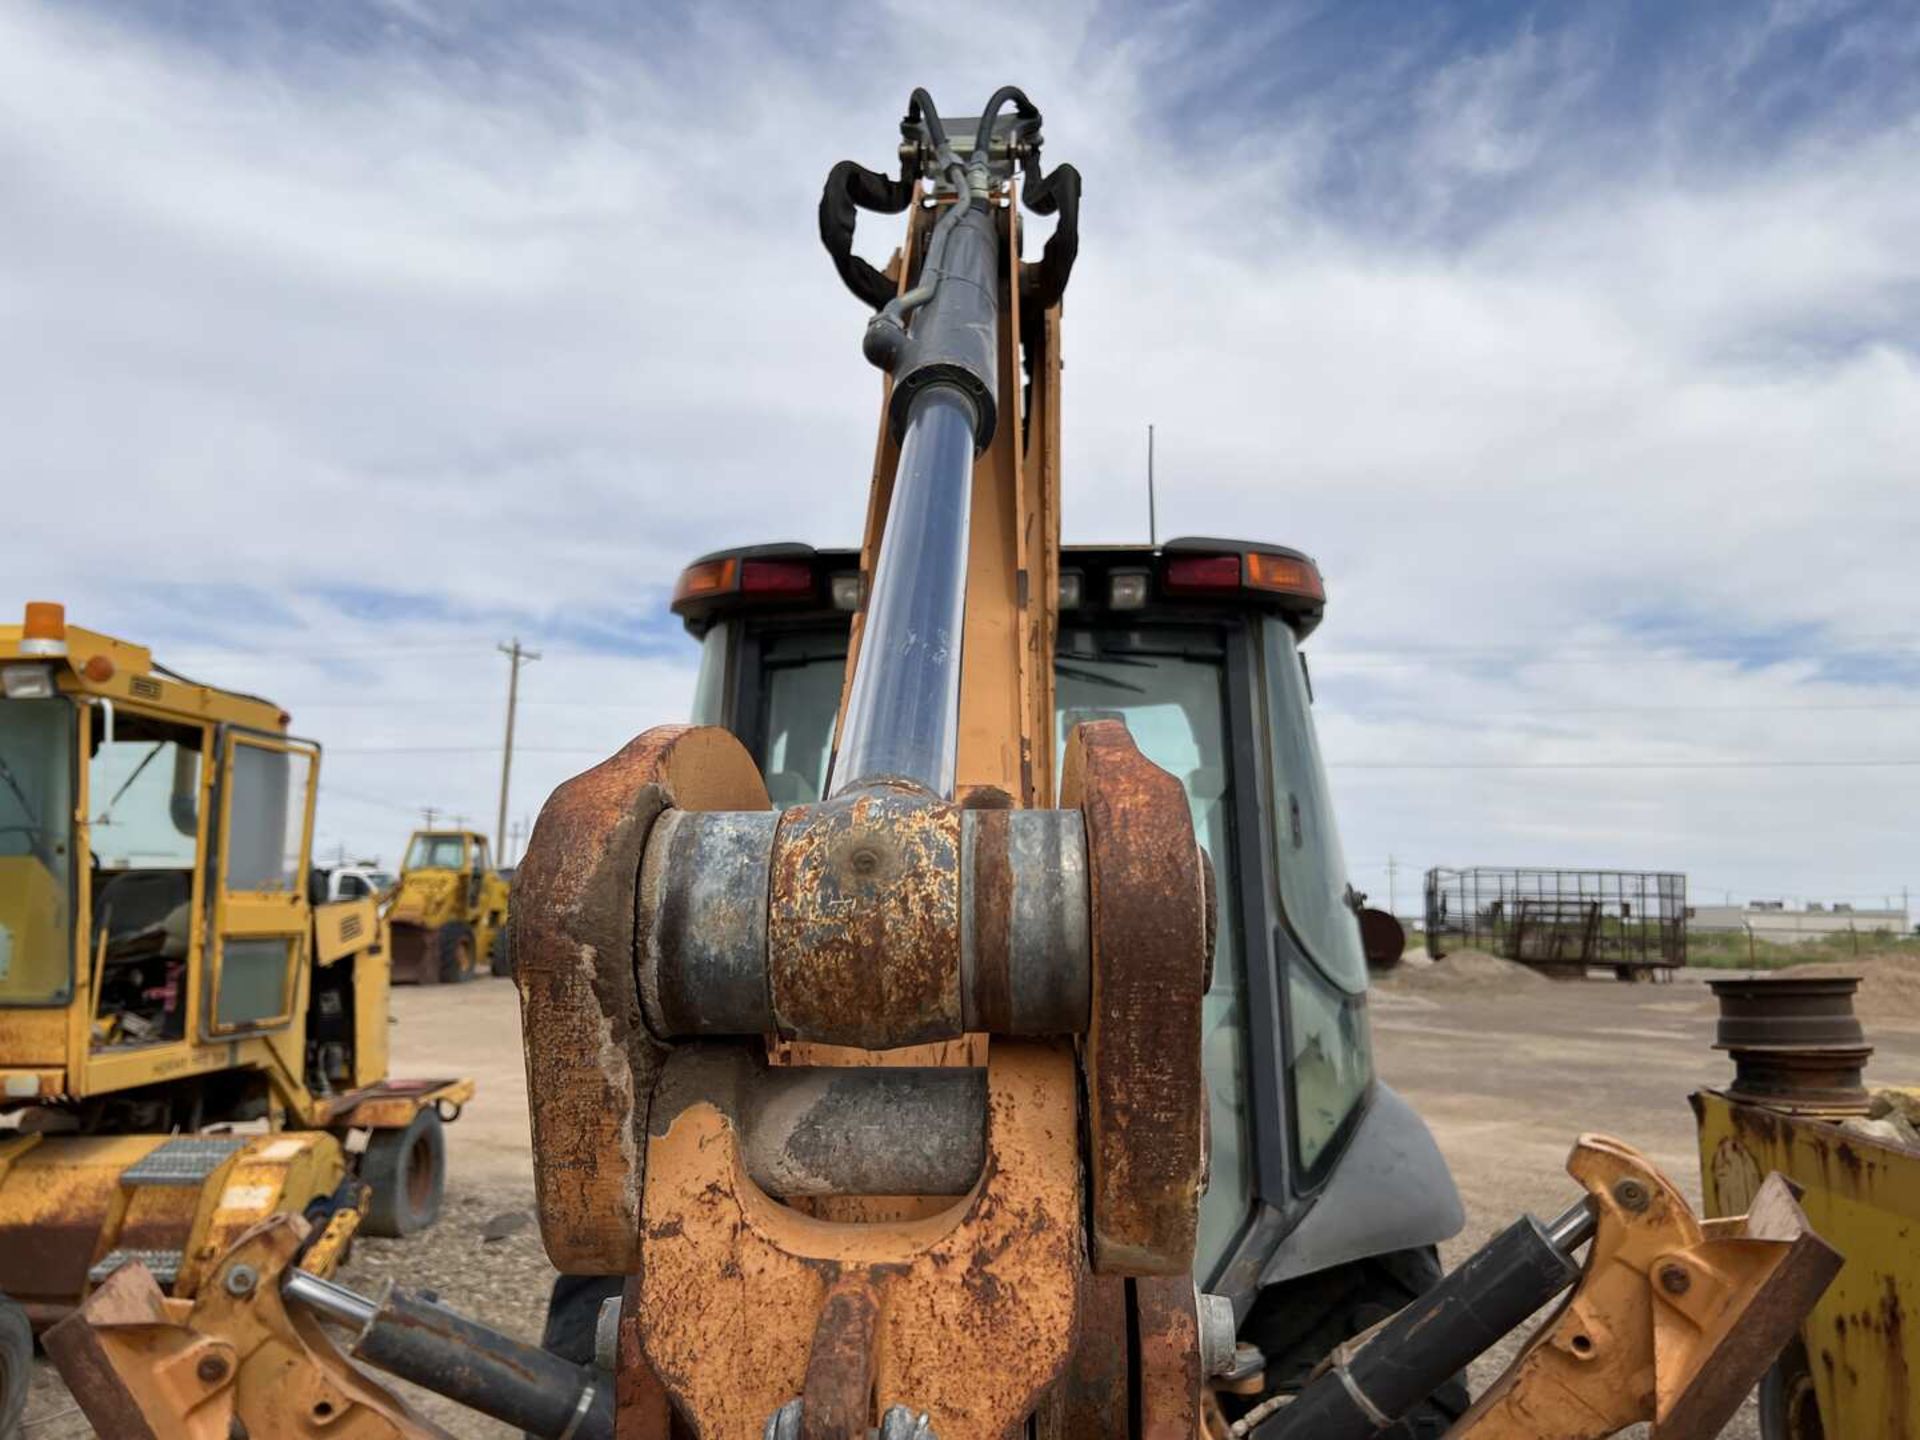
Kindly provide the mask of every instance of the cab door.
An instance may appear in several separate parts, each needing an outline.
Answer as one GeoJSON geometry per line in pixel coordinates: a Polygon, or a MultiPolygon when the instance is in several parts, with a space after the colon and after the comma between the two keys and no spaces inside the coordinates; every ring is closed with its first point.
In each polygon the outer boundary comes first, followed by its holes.
{"type": "Polygon", "coordinates": [[[227,728],[220,737],[219,821],[203,1032],[210,1038],[283,1029],[295,1015],[311,928],[307,885],[318,748],[311,742],[227,728]]]}

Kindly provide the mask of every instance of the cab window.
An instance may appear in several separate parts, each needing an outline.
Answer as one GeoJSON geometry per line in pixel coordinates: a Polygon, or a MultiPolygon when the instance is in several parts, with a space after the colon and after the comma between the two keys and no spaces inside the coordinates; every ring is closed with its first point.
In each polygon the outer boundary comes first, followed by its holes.
{"type": "Polygon", "coordinates": [[[1196,1272],[1206,1276],[1222,1261],[1250,1212],[1254,1189],[1244,960],[1239,926],[1238,879],[1230,814],[1231,789],[1223,646],[1211,632],[1168,629],[1124,632],[1062,631],[1056,653],[1057,733],[1062,754],[1072,727],[1087,720],[1122,718],[1145,757],[1177,777],[1185,788],[1197,839],[1213,859],[1219,915],[1212,985],[1202,1004],[1203,1062],[1209,1091],[1210,1181],[1201,1201],[1196,1256],[1196,1272]]]}
{"type": "Polygon", "coordinates": [[[463,869],[466,864],[466,851],[464,835],[457,834],[421,834],[415,836],[408,850],[403,868],[408,870],[429,869],[463,869]]]}
{"type": "Polygon", "coordinates": [[[1298,1166],[1309,1181],[1373,1078],[1364,1009],[1367,973],[1356,913],[1348,901],[1346,873],[1325,773],[1317,746],[1304,667],[1292,630],[1280,619],[1263,621],[1278,889],[1284,925],[1312,964],[1288,966],[1289,1078],[1298,1166]]]}
{"type": "Polygon", "coordinates": [[[100,962],[95,991],[93,1045],[101,1049],[177,1040],[185,1034],[189,958],[198,893],[199,803],[207,729],[149,717],[123,708],[109,716],[103,707],[94,719],[88,782],[89,834],[93,865],[92,896],[93,945],[100,962]]]}
{"type": "Polygon", "coordinates": [[[73,948],[72,939],[75,710],[69,700],[56,698],[0,700],[0,1005],[62,1004],[71,994],[73,948]]]}

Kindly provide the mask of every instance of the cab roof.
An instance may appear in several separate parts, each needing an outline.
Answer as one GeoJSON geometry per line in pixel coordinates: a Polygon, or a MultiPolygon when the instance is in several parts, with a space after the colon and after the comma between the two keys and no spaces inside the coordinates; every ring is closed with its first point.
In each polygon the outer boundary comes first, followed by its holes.
{"type": "Polygon", "coordinates": [[[0,625],[0,663],[50,665],[59,692],[138,704],[189,722],[227,723],[270,733],[286,733],[290,718],[277,704],[261,697],[196,682],[154,661],[147,647],[66,623],[64,606],[50,602],[28,602],[23,623],[0,625]]]}

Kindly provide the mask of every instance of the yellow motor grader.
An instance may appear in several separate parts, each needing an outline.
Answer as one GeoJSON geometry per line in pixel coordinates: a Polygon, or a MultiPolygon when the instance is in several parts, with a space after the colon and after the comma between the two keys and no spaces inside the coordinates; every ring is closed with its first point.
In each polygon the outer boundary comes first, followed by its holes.
{"type": "Polygon", "coordinates": [[[391,1236],[430,1224],[438,1208],[444,1163],[442,1121],[473,1093],[471,1082],[388,1080],[388,944],[373,899],[315,904],[309,868],[320,747],[288,735],[288,716],[268,700],[191,682],[154,661],[148,649],[67,623],[60,605],[29,603],[23,624],[0,626],[0,1209],[0,1290],[36,1327],[53,1323],[125,1264],[136,1262],[172,1296],[191,1298],[235,1239],[268,1215],[297,1214],[314,1228],[302,1261],[324,1272],[357,1228],[391,1236]]]}
{"type": "Polygon", "coordinates": [[[453,829],[416,831],[410,838],[387,912],[393,947],[392,975],[395,983],[458,983],[473,977],[483,962],[496,977],[511,974],[507,923],[509,886],[490,861],[487,838],[475,831],[453,829]]]}
{"type": "Polygon", "coordinates": [[[1357,901],[1342,875],[1298,646],[1325,605],[1319,568],[1294,549],[1214,541],[1064,554],[1060,542],[1061,303],[1078,247],[1079,174],[1041,168],[1041,114],[1008,86],[951,128],[918,90],[902,122],[897,178],[843,161],[824,189],[819,230],[846,284],[874,311],[863,348],[886,376],[865,533],[857,556],[769,546],[708,556],[684,574],[674,604],[705,646],[694,724],[652,728],[548,799],[516,877],[513,916],[542,1238],[562,1278],[547,1333],[579,1354],[535,1354],[407,1296],[365,1297],[287,1270],[300,1222],[272,1221],[235,1243],[219,1285],[184,1305],[128,1267],[47,1341],[89,1414],[115,1434],[412,1437],[430,1432],[354,1359],[431,1386],[537,1435],[583,1440],[1002,1440],[1008,1436],[1159,1440],[1598,1437],[1650,1420],[1660,1440],[1713,1436],[1772,1361],[1837,1265],[1777,1177],[1761,1180],[1743,1217],[1703,1223],[1644,1156],[1600,1135],[1573,1144],[1569,1206],[1546,1223],[1525,1215],[1447,1277],[1397,1261],[1398,1301],[1354,1290],[1365,1263],[1422,1252],[1461,1218],[1426,1130],[1371,1075],[1357,901]],[[1465,1364],[1558,1297],[1558,1305],[1498,1380],[1470,1404],[1452,1399],[1465,1364]],[[905,241],[884,272],[852,252],[856,209],[907,215],[905,241]],[[1023,208],[1059,220],[1038,257],[1023,257],[1023,208]]]}

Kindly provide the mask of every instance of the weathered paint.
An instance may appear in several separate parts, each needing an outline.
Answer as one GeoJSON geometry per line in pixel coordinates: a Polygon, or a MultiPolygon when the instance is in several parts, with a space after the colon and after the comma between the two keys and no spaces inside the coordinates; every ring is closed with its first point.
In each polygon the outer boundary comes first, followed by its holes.
{"type": "Polygon", "coordinates": [[[1755,1177],[1775,1169],[1803,1188],[1801,1203],[1814,1227],[1843,1253],[1846,1263],[1801,1330],[1826,1432],[1829,1436],[1872,1436],[1895,1440],[1920,1438],[1920,1236],[1920,1152],[1849,1132],[1831,1121],[1790,1115],[1733,1101],[1721,1091],[1704,1091],[1692,1096],[1698,1127],[1707,1213],[1720,1216],[1745,1207],[1755,1177]]]}
{"type": "Polygon", "coordinates": [[[1073,1346],[1084,1265],[1073,1057],[1052,1045],[995,1041],[989,1056],[989,1157],[973,1194],[926,1218],[885,1225],[842,1224],[816,1219],[777,1203],[746,1180],[731,1123],[717,1107],[698,1100],[672,1115],[656,1114],[649,1143],[638,1312],[646,1358],[682,1413],[693,1415],[708,1440],[744,1440],[758,1434],[770,1413],[805,1390],[817,1316],[836,1283],[857,1280],[878,1296],[873,1417],[896,1402],[927,1412],[940,1440],[999,1440],[1020,1425],[1058,1374],[1073,1346]]]}
{"type": "Polygon", "coordinates": [[[776,833],[768,901],[768,972],[777,1029],[786,1038],[880,1049],[959,1037],[963,1032],[960,978],[960,812],[957,807],[910,793],[873,787],[786,812],[776,833]]]}
{"type": "Polygon", "coordinates": [[[1080,807],[1085,822],[1091,902],[1092,1016],[1085,1049],[1089,1110],[1092,1255],[1097,1271],[1128,1275],[1181,1275],[1191,1272],[1203,1176],[1206,1091],[1201,1054],[1201,1006],[1206,985],[1208,924],[1198,848],[1183,787],[1176,778],[1145,759],[1121,722],[1099,721],[1078,725],[1069,741],[1062,779],[1062,805],[1080,807]]]}
{"type": "Polygon", "coordinates": [[[1565,1440],[1612,1435],[1628,1425],[1649,1421],[1662,1440],[1707,1440],[1721,1431],[1838,1268],[1838,1257],[1807,1226],[1784,1181],[1764,1182],[1743,1222],[1702,1223],[1670,1181],[1642,1155],[1617,1140],[1587,1134],[1576,1144],[1567,1169],[1587,1192],[1597,1223],[1583,1273],[1575,1289],[1449,1434],[1464,1440],[1565,1440]]]}
{"type": "Polygon", "coordinates": [[[651,1092],[667,1051],[646,1029],[636,984],[636,913],[640,872],[653,820],[669,806],[696,810],[769,808],[764,786],[748,754],[728,732],[714,727],[666,726],[647,731],[610,759],[561,786],[543,808],[518,871],[510,929],[521,1000],[539,1217],[549,1259],[567,1273],[627,1273],[637,1259],[644,1135],[651,1092]]]}
{"type": "Polygon", "coordinates": [[[224,1440],[233,1435],[269,1436],[324,1435],[330,1440],[429,1440],[444,1433],[411,1413],[403,1401],[341,1355],[315,1317],[281,1301],[279,1281],[308,1229],[297,1217],[279,1216],[245,1234],[221,1260],[217,1276],[193,1302],[166,1299],[141,1265],[125,1266],[99,1288],[77,1314],[48,1331],[44,1343],[80,1407],[100,1434],[127,1440],[224,1440]],[[224,1280],[242,1266],[252,1269],[254,1282],[235,1295],[224,1280]]]}

